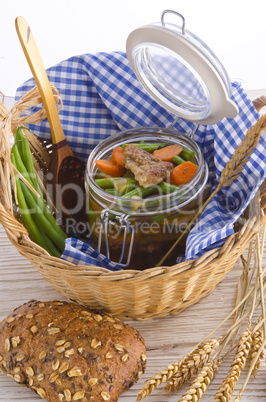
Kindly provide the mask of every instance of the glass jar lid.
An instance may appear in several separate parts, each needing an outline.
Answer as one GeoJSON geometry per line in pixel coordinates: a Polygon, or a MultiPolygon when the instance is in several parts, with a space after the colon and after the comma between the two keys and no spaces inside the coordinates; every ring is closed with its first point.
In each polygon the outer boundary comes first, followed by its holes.
{"type": "Polygon", "coordinates": [[[231,99],[231,84],[228,76],[223,66],[208,46],[193,34],[185,29],[185,20],[182,15],[171,10],[165,10],[162,14],[161,23],[155,23],[134,30],[128,37],[126,45],[127,56],[131,66],[138,79],[150,95],[163,107],[174,114],[187,120],[202,124],[214,124],[220,121],[225,117],[232,118],[238,114],[238,107],[231,99]],[[164,19],[166,13],[174,13],[183,20],[182,26],[166,23],[164,19]]]}

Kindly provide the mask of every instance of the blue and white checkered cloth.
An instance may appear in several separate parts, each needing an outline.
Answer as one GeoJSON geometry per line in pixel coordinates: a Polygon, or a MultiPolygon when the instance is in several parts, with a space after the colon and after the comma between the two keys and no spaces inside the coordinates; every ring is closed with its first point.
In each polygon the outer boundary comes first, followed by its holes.
{"type": "MultiPolygon", "coordinates": [[[[138,81],[130,66],[125,53],[119,52],[109,53],[87,54],[70,58],[47,70],[50,82],[59,90],[63,103],[63,107],[59,114],[67,140],[70,146],[79,157],[86,161],[91,150],[102,140],[109,136],[128,129],[146,126],[169,127],[174,121],[176,117],[164,109],[149,96],[138,81]]],[[[221,190],[209,204],[196,225],[190,233],[187,240],[186,260],[198,257],[209,249],[220,246],[233,231],[233,225],[256,193],[266,174],[265,146],[266,138],[264,133],[263,137],[240,176],[233,184],[221,190]]],[[[239,115],[233,119],[225,118],[216,125],[197,125],[193,138],[200,145],[210,170],[210,179],[213,189],[217,186],[221,172],[239,144],[240,145],[247,131],[260,117],[241,86],[237,83],[232,83],[232,100],[236,102],[239,108],[239,115]]],[[[67,242],[65,253],[61,256],[77,264],[81,261],[83,263],[94,264],[94,260],[85,260],[79,249],[67,242]],[[69,247],[71,247],[71,258],[69,254],[69,247]]],[[[48,121],[46,120],[38,124],[30,125],[30,129],[43,139],[51,140],[48,121]]],[[[194,123],[189,122],[180,118],[173,127],[182,132],[191,132],[195,127],[194,123]]],[[[18,89],[16,97],[20,97],[36,84],[32,78],[18,89]]]]}
{"type": "Polygon", "coordinates": [[[83,242],[75,238],[69,238],[65,240],[65,249],[62,258],[76,265],[92,265],[106,268],[113,271],[117,271],[123,269],[119,265],[115,264],[102,254],[98,252],[89,244],[83,242]]]}

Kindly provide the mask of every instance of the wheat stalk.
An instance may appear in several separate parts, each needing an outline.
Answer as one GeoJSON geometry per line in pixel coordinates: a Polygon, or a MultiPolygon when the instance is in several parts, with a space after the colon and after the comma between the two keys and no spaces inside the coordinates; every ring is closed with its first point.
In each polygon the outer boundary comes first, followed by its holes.
{"type": "Polygon", "coordinates": [[[258,356],[258,351],[259,351],[263,342],[263,335],[261,327],[260,326],[252,335],[252,343],[250,355],[250,366],[254,365],[253,371],[252,371],[254,378],[256,378],[257,370],[258,370],[260,366],[260,362],[264,357],[264,353],[265,352],[261,351],[258,356]]]}
{"type": "Polygon", "coordinates": [[[179,379],[180,372],[183,377],[183,384],[187,378],[188,379],[201,368],[202,368],[205,363],[214,352],[219,345],[219,341],[214,338],[206,342],[201,346],[195,348],[178,362],[165,368],[145,382],[144,386],[139,392],[137,398],[138,402],[142,400],[149,395],[164,382],[171,379],[177,375],[179,379]]]}
{"type": "Polygon", "coordinates": [[[179,365],[178,369],[174,375],[173,375],[168,383],[164,389],[174,392],[178,390],[184,383],[200,370],[209,359],[218,347],[220,342],[214,338],[209,341],[198,347],[192,354],[188,354],[185,358],[179,365]]]}
{"type": "MultiPolygon", "coordinates": [[[[251,262],[252,256],[254,253],[253,245],[254,245],[252,240],[249,245],[247,259],[245,259],[243,255],[240,256],[242,261],[243,269],[242,275],[240,276],[237,287],[236,306],[238,306],[245,296],[247,294],[249,286],[253,277],[255,270],[255,265],[251,271],[251,262]]],[[[248,298],[244,303],[240,305],[239,309],[236,312],[234,318],[234,323],[236,324],[241,321],[241,318],[244,318],[246,314],[246,309],[250,301],[248,298]]],[[[230,354],[232,349],[239,334],[240,328],[241,330],[241,325],[237,325],[236,327],[230,330],[230,334],[229,338],[233,338],[231,347],[229,349],[225,358],[230,354]]],[[[255,298],[256,290],[254,290],[253,303],[251,310],[249,314],[249,321],[253,313],[255,302],[255,298]]]]}
{"type": "MultiPolygon", "coordinates": [[[[160,385],[167,380],[171,379],[175,373],[180,373],[183,363],[187,360],[191,360],[191,356],[196,353],[199,347],[223,325],[224,325],[227,320],[234,315],[239,308],[247,301],[251,299],[253,294],[253,299],[256,298],[256,287],[252,287],[246,294],[240,302],[230,313],[215,329],[210,332],[208,336],[201,341],[192,351],[181,360],[173,365],[170,365],[159,373],[146,382],[144,386],[140,392],[139,392],[137,401],[140,401],[150,394],[160,385]]],[[[224,335],[220,337],[218,343],[217,347],[222,344],[229,334],[230,335],[234,330],[234,329],[240,326],[244,320],[250,317],[250,312],[248,312],[240,318],[228,329],[224,335]]],[[[263,278],[266,274],[266,267],[262,273],[263,278]]],[[[258,305],[255,306],[258,307],[258,305]]]]}
{"type": "MultiPolygon", "coordinates": [[[[160,385],[169,379],[169,383],[166,389],[170,389],[176,376],[178,385],[176,391],[187,380],[201,369],[209,358],[202,362],[205,358],[200,355],[199,350],[204,350],[210,341],[206,342],[228,319],[241,310],[241,314],[236,314],[234,322],[227,330],[224,335],[220,337],[218,341],[214,339],[216,354],[215,359],[219,364],[227,358],[228,354],[221,359],[219,357],[229,339],[234,335],[234,331],[240,328],[244,320],[249,319],[249,324],[248,328],[241,337],[237,346],[237,350],[226,379],[219,389],[220,395],[216,394],[216,402],[224,402],[229,401],[242,370],[245,366],[248,354],[250,351],[252,338],[258,330],[266,321],[265,317],[257,324],[251,334],[251,326],[250,324],[253,313],[260,303],[265,304],[262,298],[266,285],[266,267],[262,271],[261,260],[262,252],[264,245],[266,226],[264,226],[261,248],[250,246],[247,261],[244,261],[244,269],[247,275],[241,281],[238,298],[235,307],[225,319],[208,335],[197,345],[179,362],[169,366],[146,382],[142,390],[139,392],[137,401],[140,401],[150,394],[160,385]],[[257,280],[255,285],[251,285],[251,280],[254,274],[254,269],[250,268],[251,254],[253,251],[259,260],[256,262],[257,268],[257,280]],[[219,353],[217,353],[218,346],[220,346],[219,353]],[[260,289],[258,291],[258,285],[260,285],[260,289]]],[[[205,366],[201,373],[191,385],[186,394],[182,397],[181,401],[189,400],[196,402],[203,396],[205,388],[212,376],[210,371],[208,380],[208,374],[203,374],[207,370],[205,366]]],[[[250,369],[244,385],[234,402],[239,401],[240,396],[265,346],[266,342],[266,338],[263,336],[263,342],[257,346],[257,352],[253,354],[250,365],[250,369]]],[[[257,343],[260,341],[257,336],[257,343]]]]}
{"type": "Polygon", "coordinates": [[[261,136],[266,128],[266,115],[262,115],[257,121],[248,131],[244,139],[240,145],[236,149],[235,154],[233,154],[230,161],[226,165],[221,175],[218,187],[226,187],[230,185],[239,175],[243,169],[244,165],[248,162],[248,159],[258,144],[261,136]]]}
{"type": "MultiPolygon", "coordinates": [[[[200,348],[200,345],[205,345],[204,341],[214,334],[228,319],[234,315],[237,311],[246,301],[250,300],[252,296],[257,300],[256,293],[256,286],[253,286],[246,294],[236,307],[232,310],[228,316],[197,345],[192,349],[192,351],[188,354],[181,360],[173,365],[170,365],[161,371],[150,379],[146,381],[143,388],[138,394],[137,401],[140,401],[149,395],[160,385],[167,380],[171,379],[173,375],[180,371],[184,362],[187,360],[191,360],[193,353],[197,353],[198,348],[200,348]]],[[[221,336],[217,342],[217,347],[223,343],[226,338],[233,330],[241,325],[244,320],[251,316],[250,312],[248,312],[240,318],[226,331],[225,335],[221,336]]],[[[265,267],[262,273],[262,277],[264,278],[266,274],[266,269],[265,267]]],[[[217,399],[218,402],[222,401],[224,402],[230,399],[217,399]]],[[[264,347],[266,343],[265,339],[260,349],[264,347]]],[[[194,360],[191,364],[195,364],[194,360]]],[[[257,303],[256,308],[259,307],[257,303]]],[[[262,349],[258,351],[261,353],[262,349]]],[[[262,322],[259,324],[262,325],[262,322]]],[[[252,309],[253,312],[253,306],[252,309]]]]}
{"type": "MultiPolygon", "coordinates": [[[[235,402],[239,402],[241,395],[247,384],[251,374],[253,371],[257,363],[257,361],[260,357],[266,345],[266,339],[265,337],[263,338],[258,350],[257,349],[256,355],[254,355],[252,360],[250,363],[250,367],[244,383],[236,398],[235,397],[235,402]]],[[[254,334],[260,326],[264,324],[265,320],[262,319],[256,326],[253,331],[254,334]]]]}
{"type": "MultiPolygon", "coordinates": [[[[237,306],[243,298],[247,293],[248,289],[250,285],[255,272],[255,263],[253,268],[251,268],[251,261],[252,257],[254,254],[254,240],[252,240],[249,244],[248,250],[248,254],[246,260],[243,255],[243,253],[240,257],[242,262],[243,267],[243,271],[241,277],[240,275],[238,283],[237,287],[236,304],[237,306]]],[[[240,311],[239,310],[238,314],[242,314],[242,313],[245,308],[246,302],[241,308],[242,312],[240,311]]],[[[237,311],[235,317],[236,320],[237,315],[237,311]]]]}
{"type": "Polygon", "coordinates": [[[242,370],[245,366],[247,358],[251,348],[251,328],[250,323],[247,328],[240,338],[237,348],[235,356],[227,376],[220,386],[214,398],[214,402],[226,402],[230,401],[232,395],[236,384],[240,376],[242,370]]]}
{"type": "Polygon", "coordinates": [[[265,320],[266,316],[264,300],[263,280],[262,265],[262,259],[265,241],[266,233],[266,223],[264,222],[263,226],[263,230],[261,246],[260,248],[260,244],[259,233],[256,238],[257,242],[257,244],[258,266],[258,274],[260,290],[261,303],[262,317],[264,321],[263,326],[263,334],[265,339],[266,337],[266,322],[265,320]]]}
{"type": "MultiPolygon", "coordinates": [[[[222,362],[225,358],[219,359],[222,350],[227,341],[237,328],[241,326],[243,321],[249,318],[249,323],[255,309],[259,306],[259,299],[264,290],[266,279],[265,280],[266,271],[265,267],[262,271],[260,263],[259,266],[257,282],[250,290],[248,289],[251,284],[251,279],[254,274],[253,269],[250,270],[250,275],[243,282],[243,287],[240,291],[239,300],[242,296],[240,302],[237,298],[237,305],[225,319],[204,339],[197,345],[180,362],[170,365],[147,381],[138,395],[137,401],[140,401],[150,394],[160,385],[170,379],[167,389],[173,386],[173,379],[177,376],[178,388],[194,374],[198,373],[208,359],[205,360],[204,355],[209,351],[207,346],[211,340],[214,344],[213,351],[217,349],[220,344],[221,350],[216,355],[216,361],[222,362]],[[206,342],[226,321],[240,310],[243,312],[238,316],[235,316],[235,320],[233,324],[218,341],[212,339],[208,342],[206,342]],[[261,294],[257,293],[259,282],[262,290],[261,294]]],[[[224,388],[224,394],[215,401],[229,401],[235,385],[244,366],[248,352],[251,346],[251,337],[249,341],[246,331],[240,339],[234,361],[228,374],[229,382],[224,388]]],[[[205,388],[205,386],[200,387],[194,386],[199,388],[196,393],[193,391],[194,381],[189,389],[190,394],[186,394],[188,400],[195,401],[199,400],[201,393],[205,388]]],[[[251,254],[253,247],[250,247],[247,262],[245,268],[248,272],[250,266],[251,254]]],[[[265,338],[256,355],[261,354],[266,343],[265,338]]],[[[256,326],[252,334],[266,321],[263,318],[256,326]]],[[[251,365],[254,365],[258,357],[255,357],[251,365]]],[[[259,251],[257,246],[254,251],[259,251]]],[[[250,325],[248,328],[250,334],[250,325]]],[[[209,381],[206,379],[205,384],[209,381]]],[[[264,248],[262,244],[261,250],[264,248]]]]}
{"type": "MultiPolygon", "coordinates": [[[[253,335],[253,341],[252,346],[250,366],[244,383],[235,400],[235,402],[239,402],[241,395],[245,388],[252,373],[255,377],[258,369],[260,366],[260,361],[263,357],[263,353],[266,343],[266,319],[264,299],[264,286],[265,268],[262,272],[262,257],[264,248],[266,233],[266,224],[264,221],[263,227],[263,231],[262,238],[261,247],[259,247],[259,235],[256,236],[257,244],[258,270],[257,281],[259,285],[260,297],[260,301],[262,313],[262,318],[257,324],[253,330],[252,337],[253,335]],[[262,331],[261,326],[264,326],[262,331]]],[[[255,287],[256,290],[256,284],[255,287]]]]}
{"type": "Polygon", "coordinates": [[[221,174],[220,180],[216,188],[213,192],[209,197],[199,209],[190,223],[177,239],[176,241],[156,266],[162,266],[164,262],[172,252],[199,217],[209,203],[214,197],[222,187],[226,187],[230,185],[239,175],[242,171],[250,156],[258,144],[261,136],[266,128],[266,115],[264,115],[248,130],[244,139],[240,145],[236,149],[230,160],[226,165],[221,174]]]}
{"type": "Polygon", "coordinates": [[[200,373],[192,383],[190,387],[187,391],[181,398],[178,402],[184,402],[189,401],[198,402],[202,397],[213,380],[218,370],[221,361],[213,360],[206,366],[202,369],[200,373]]]}

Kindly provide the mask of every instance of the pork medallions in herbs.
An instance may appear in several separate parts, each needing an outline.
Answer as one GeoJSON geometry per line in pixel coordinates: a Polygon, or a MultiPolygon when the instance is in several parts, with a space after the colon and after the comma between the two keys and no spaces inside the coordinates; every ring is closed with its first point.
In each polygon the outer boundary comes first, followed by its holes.
{"type": "Polygon", "coordinates": [[[123,154],[123,158],[124,166],[128,169],[134,174],[135,178],[142,187],[147,187],[161,183],[170,173],[173,169],[173,165],[172,162],[166,162],[154,156],[150,153],[145,150],[138,147],[130,143],[125,149],[123,154]]]}
{"type": "Polygon", "coordinates": [[[111,154],[104,159],[96,159],[95,163],[98,169],[94,180],[97,185],[111,195],[118,196],[125,198],[147,198],[151,196],[162,194],[168,194],[176,191],[191,180],[196,173],[198,167],[195,163],[195,153],[189,149],[184,147],[179,144],[169,144],[165,142],[147,142],[143,141],[135,143],[118,145],[113,148],[111,154]]]}

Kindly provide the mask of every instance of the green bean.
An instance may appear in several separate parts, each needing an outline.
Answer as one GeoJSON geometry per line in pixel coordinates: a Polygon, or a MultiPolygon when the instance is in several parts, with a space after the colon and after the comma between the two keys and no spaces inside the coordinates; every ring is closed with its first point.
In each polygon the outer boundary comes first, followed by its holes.
{"type": "Polygon", "coordinates": [[[127,178],[122,177],[118,177],[120,178],[116,178],[118,179],[114,181],[114,187],[119,194],[121,195],[125,193],[127,185],[127,178]]]}
{"type": "MultiPolygon", "coordinates": [[[[19,184],[26,202],[27,208],[29,207],[35,212],[31,214],[35,218],[39,225],[41,225],[46,232],[60,249],[63,250],[64,248],[64,241],[67,237],[61,228],[57,223],[46,204],[41,196],[37,197],[22,181],[19,184]]],[[[14,165],[18,170],[28,181],[32,186],[32,180],[28,177],[29,175],[18,151],[17,143],[15,143],[12,148],[12,160],[14,165]]]]}
{"type": "Polygon", "coordinates": [[[115,187],[116,188],[106,188],[105,191],[110,194],[118,196],[122,196],[132,191],[136,186],[136,180],[132,179],[126,179],[126,182],[123,186],[122,184],[117,186],[116,185],[119,182],[116,182],[115,187]]]}
{"type": "Polygon", "coordinates": [[[118,195],[122,195],[134,189],[136,185],[136,180],[129,178],[124,177],[120,177],[118,178],[113,178],[95,179],[95,183],[100,187],[103,189],[105,189],[108,193],[118,195]],[[117,191],[112,191],[115,190],[117,191]]]}
{"type": "MultiPolygon", "coordinates": [[[[44,200],[42,196],[38,197],[34,194],[32,192],[32,196],[40,209],[44,214],[47,219],[53,228],[58,234],[60,236],[65,239],[67,237],[64,232],[58,224],[44,200]]],[[[37,176],[36,175],[35,170],[33,164],[32,165],[32,170],[28,173],[24,164],[18,151],[17,144],[18,143],[15,143],[12,148],[12,152],[14,156],[15,164],[15,166],[18,170],[24,177],[33,187],[38,193],[38,189],[34,186],[32,178],[37,176]]],[[[32,158],[31,153],[27,155],[27,156],[32,158]]],[[[41,192],[39,186],[38,187],[40,192],[41,192]]]]}
{"type": "Polygon", "coordinates": [[[23,155],[23,144],[24,136],[22,130],[22,129],[20,126],[16,131],[14,138],[14,142],[17,144],[18,150],[21,156],[23,155]]]}
{"type": "Polygon", "coordinates": [[[181,163],[185,162],[185,160],[179,156],[175,156],[172,160],[172,162],[176,164],[176,165],[180,165],[181,163]]]}
{"type": "Polygon", "coordinates": [[[131,179],[129,178],[127,182],[127,185],[125,190],[125,194],[129,193],[131,191],[136,187],[137,181],[135,179],[131,179]]]}
{"type": "Polygon", "coordinates": [[[114,181],[118,178],[99,178],[101,179],[96,179],[94,180],[97,185],[103,189],[112,188],[114,187],[114,181]]]}
{"type": "Polygon", "coordinates": [[[139,143],[135,143],[133,144],[124,144],[121,146],[125,149],[128,145],[134,145],[142,149],[147,151],[148,152],[152,152],[160,148],[162,148],[168,144],[164,143],[143,143],[145,144],[139,143]]]}
{"type": "Polygon", "coordinates": [[[195,153],[187,148],[183,147],[183,150],[180,155],[181,155],[181,157],[187,161],[190,161],[194,159],[195,155],[195,153]]]}
{"type": "Polygon", "coordinates": [[[149,195],[154,193],[157,189],[157,186],[155,185],[154,185],[147,187],[143,187],[141,186],[134,189],[128,193],[125,194],[121,197],[129,199],[133,197],[131,196],[139,196],[142,198],[144,198],[149,195]]]}
{"type": "Polygon", "coordinates": [[[20,128],[18,128],[16,132],[15,138],[16,140],[16,136],[19,136],[22,144],[22,150],[18,149],[19,150],[22,161],[25,166],[26,170],[29,174],[31,178],[33,187],[40,195],[42,194],[37,178],[36,172],[34,166],[32,154],[30,148],[29,143],[26,137],[23,134],[21,126],[20,128]]]}
{"type": "Polygon", "coordinates": [[[119,195],[121,194],[114,188],[109,188],[105,189],[106,192],[112,195],[120,196],[119,195]]]}
{"type": "MultiPolygon", "coordinates": [[[[20,213],[23,221],[33,241],[48,251],[48,248],[43,238],[28,209],[28,207],[20,185],[20,181],[16,173],[15,176],[15,180],[16,184],[17,196],[19,207],[20,213]]],[[[14,154],[11,153],[11,161],[15,167],[15,163],[14,154]]]]}
{"type": "Polygon", "coordinates": [[[161,189],[164,194],[168,194],[175,191],[179,189],[179,187],[163,181],[163,182],[160,183],[160,187],[161,189]]]}
{"type": "Polygon", "coordinates": [[[42,226],[42,227],[57,246],[60,250],[64,250],[65,245],[64,243],[64,239],[55,229],[49,222],[49,221],[44,214],[43,214],[41,209],[35,200],[32,193],[25,184],[26,183],[21,182],[21,187],[27,204],[32,211],[33,215],[35,218],[38,224],[42,226]]]}
{"type": "MultiPolygon", "coordinates": [[[[13,146],[11,150],[11,152],[14,156],[15,164],[15,166],[18,170],[29,183],[33,188],[33,186],[32,178],[29,172],[27,172],[26,168],[22,160],[21,155],[19,152],[19,149],[17,141],[13,146]]],[[[20,145],[22,145],[22,142],[20,142],[20,145]]]]}
{"type": "Polygon", "coordinates": [[[60,258],[61,254],[58,250],[54,244],[51,240],[50,238],[46,233],[44,229],[40,226],[39,225],[39,230],[42,236],[47,247],[48,251],[52,256],[60,258]]]}

